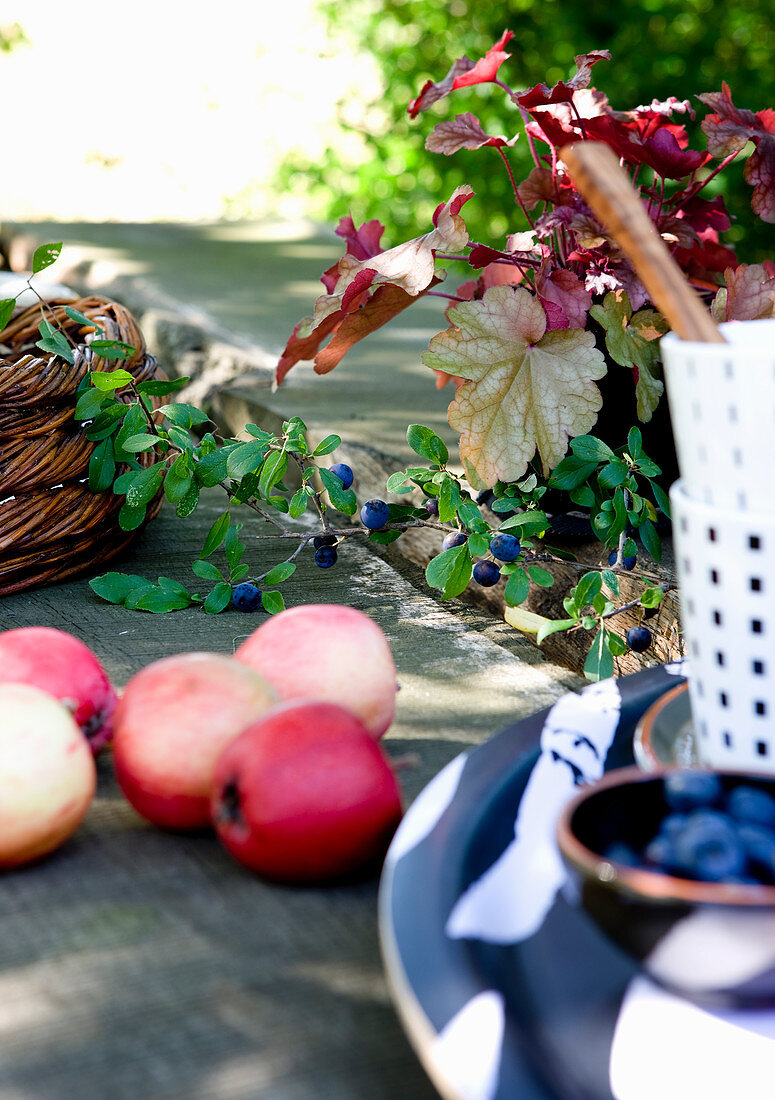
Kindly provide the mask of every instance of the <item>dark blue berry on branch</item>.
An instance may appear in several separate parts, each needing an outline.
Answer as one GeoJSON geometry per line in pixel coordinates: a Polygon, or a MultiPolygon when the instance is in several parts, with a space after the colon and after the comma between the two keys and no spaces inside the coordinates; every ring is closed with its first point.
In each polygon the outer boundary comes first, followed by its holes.
{"type": "Polygon", "coordinates": [[[514,561],[519,557],[521,550],[521,544],[518,538],[508,533],[497,534],[490,542],[490,550],[494,557],[505,562],[510,562],[514,561]]]}
{"type": "Polygon", "coordinates": [[[459,531],[455,532],[452,532],[445,536],[442,542],[442,546],[443,550],[448,550],[466,543],[468,537],[465,533],[459,531]]]}
{"type": "Polygon", "coordinates": [[[641,653],[647,650],[651,644],[653,639],[652,632],[645,627],[639,625],[631,627],[627,632],[626,637],[626,645],[634,652],[641,653]]]}
{"type": "Polygon", "coordinates": [[[380,499],[373,499],[366,502],[361,508],[360,517],[364,526],[372,530],[378,530],[384,527],[389,519],[389,507],[387,503],[380,499]]]}
{"type": "Polygon", "coordinates": [[[353,483],[354,477],[352,469],[350,466],[343,463],[336,463],[330,467],[330,472],[335,475],[340,479],[345,490],[349,489],[353,483]]]}
{"type": "Polygon", "coordinates": [[[473,578],[480,586],[487,587],[491,587],[498,583],[500,576],[500,571],[496,564],[488,560],[484,560],[476,563],[473,569],[473,578]]]}
{"type": "Polygon", "coordinates": [[[316,550],[314,558],[315,564],[322,568],[328,568],[334,565],[337,560],[337,552],[335,548],[331,546],[323,546],[316,550]]]}
{"type": "Polygon", "coordinates": [[[439,506],[438,499],[434,497],[430,497],[424,501],[424,505],[429,515],[438,516],[439,514],[439,506]]]}
{"type": "Polygon", "coordinates": [[[232,601],[235,608],[240,611],[245,612],[252,612],[263,608],[263,604],[260,589],[255,585],[249,582],[243,582],[234,587],[232,595],[232,601]]]}

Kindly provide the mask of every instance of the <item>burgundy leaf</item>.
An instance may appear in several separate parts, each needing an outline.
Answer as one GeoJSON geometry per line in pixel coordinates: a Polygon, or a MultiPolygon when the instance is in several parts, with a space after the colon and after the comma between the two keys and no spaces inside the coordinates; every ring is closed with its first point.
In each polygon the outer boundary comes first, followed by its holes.
{"type": "Polygon", "coordinates": [[[592,67],[601,59],[611,60],[610,51],[604,50],[594,50],[589,53],[576,56],[575,60],[577,71],[568,82],[560,81],[551,88],[545,84],[540,84],[516,97],[517,101],[528,110],[537,107],[556,103],[572,101],[574,92],[589,87],[592,67]]]}
{"type": "Polygon", "coordinates": [[[644,149],[643,160],[661,177],[669,179],[681,179],[691,174],[711,159],[711,154],[681,148],[675,136],[667,128],[660,128],[655,134],[644,141],[644,149]]]}
{"type": "Polygon", "coordinates": [[[465,56],[456,60],[443,80],[439,82],[427,81],[417,98],[411,101],[408,107],[409,116],[414,118],[422,111],[426,110],[434,103],[459,88],[494,81],[500,66],[511,55],[503,51],[505,46],[513,36],[513,32],[506,30],[496,44],[488,50],[484,58],[474,62],[465,56]]]}
{"type": "Polygon", "coordinates": [[[555,269],[548,273],[542,271],[536,278],[536,288],[546,311],[550,327],[584,328],[586,324],[587,314],[592,304],[592,297],[577,275],[566,269],[555,269]],[[550,303],[559,306],[567,320],[567,324],[560,326],[552,326],[548,305],[550,303]]]}
{"type": "Polygon", "coordinates": [[[749,110],[737,108],[732,101],[729,86],[724,82],[721,93],[705,93],[697,97],[715,112],[704,119],[701,126],[708,139],[708,148],[715,156],[726,156],[742,149],[749,140],[757,146],[745,166],[744,177],[754,188],[752,199],[752,208],[764,222],[775,223],[775,111],[768,109],[755,113],[749,110]]]}
{"type": "Polygon", "coordinates": [[[775,317],[775,266],[770,261],[762,265],[739,265],[736,270],[729,269],[725,271],[726,289],[722,289],[713,305],[713,313],[718,321],[763,319],[775,317]]]}
{"type": "Polygon", "coordinates": [[[462,149],[475,150],[484,146],[507,147],[513,146],[519,135],[507,140],[504,136],[490,136],[486,134],[476,116],[470,113],[464,113],[449,121],[442,122],[435,127],[426,140],[425,146],[429,151],[450,155],[462,149]]]}

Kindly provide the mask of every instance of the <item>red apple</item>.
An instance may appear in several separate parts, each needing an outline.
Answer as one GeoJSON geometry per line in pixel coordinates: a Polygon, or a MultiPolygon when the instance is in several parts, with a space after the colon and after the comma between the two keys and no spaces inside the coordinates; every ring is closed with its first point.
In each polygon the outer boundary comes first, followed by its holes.
{"type": "Polygon", "coordinates": [[[386,731],[393,719],[397,687],[395,666],[387,639],[378,625],[364,613],[348,606],[316,604],[297,606],[272,617],[251,634],[236,651],[235,658],[257,671],[275,687],[283,700],[316,698],[340,705],[358,717],[376,739],[386,731]]]}
{"type": "Polygon", "coordinates": [[[237,860],[263,876],[291,883],[319,882],[354,872],[383,857],[402,814],[399,784],[382,750],[360,720],[343,708],[321,700],[280,705],[246,730],[225,749],[216,766],[212,804],[213,821],[221,841],[237,860]]]}
{"type": "Polygon", "coordinates": [[[277,702],[277,693],[256,673],[227,656],[208,653],[186,653],[164,658],[145,667],[127,683],[116,710],[113,752],[117,781],[128,800],[140,814],[155,824],[173,829],[192,829],[208,826],[212,778],[216,760],[227,744],[277,702]]]}
{"type": "Polygon", "coordinates": [[[76,721],[96,754],[112,737],[112,717],[117,699],[116,692],[99,660],[84,642],[73,635],[52,627],[34,626],[8,630],[0,633],[0,682],[16,682],[34,685],[58,699],[71,710],[76,721]]]}
{"type": "Polygon", "coordinates": [[[53,697],[34,686],[18,683],[0,684],[0,867],[9,868],[38,858],[54,850],[75,831],[87,812],[96,788],[96,768],[90,748],[69,710],[53,697]]]}

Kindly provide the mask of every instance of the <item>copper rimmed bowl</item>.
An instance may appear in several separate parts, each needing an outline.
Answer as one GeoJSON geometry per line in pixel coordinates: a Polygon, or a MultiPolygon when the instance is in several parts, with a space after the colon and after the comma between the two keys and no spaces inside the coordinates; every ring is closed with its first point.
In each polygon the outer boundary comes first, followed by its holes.
{"type": "MultiPolygon", "coordinates": [[[[619,842],[641,851],[671,812],[665,797],[664,778],[676,769],[663,769],[647,774],[634,767],[614,771],[583,791],[567,805],[558,823],[558,840],[562,856],[578,888],[579,903],[596,925],[660,984],[698,1000],[740,1006],[775,1002],[775,885],[754,885],[741,882],[703,882],[640,866],[632,867],[604,855],[619,842]]],[[[725,793],[737,786],[757,787],[775,797],[775,779],[734,773],[717,773],[725,793]]]]}

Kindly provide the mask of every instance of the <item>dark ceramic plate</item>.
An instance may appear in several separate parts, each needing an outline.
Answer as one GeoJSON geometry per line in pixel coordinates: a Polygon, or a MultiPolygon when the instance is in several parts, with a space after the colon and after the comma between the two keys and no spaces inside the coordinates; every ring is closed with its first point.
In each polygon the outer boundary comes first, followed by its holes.
{"type": "Polygon", "coordinates": [[[681,666],[672,664],[601,683],[561,699],[551,708],[513,725],[483,745],[456,758],[426,787],[407,813],[388,854],[380,891],[380,929],[386,968],[399,1013],[421,1060],[444,1100],[654,1100],[771,1097],[775,1062],[775,1014],[710,1011],[656,988],[602,935],[576,905],[554,838],[558,811],[583,783],[594,781],[606,770],[632,763],[632,733],[643,712],[681,679],[681,666]]]}

